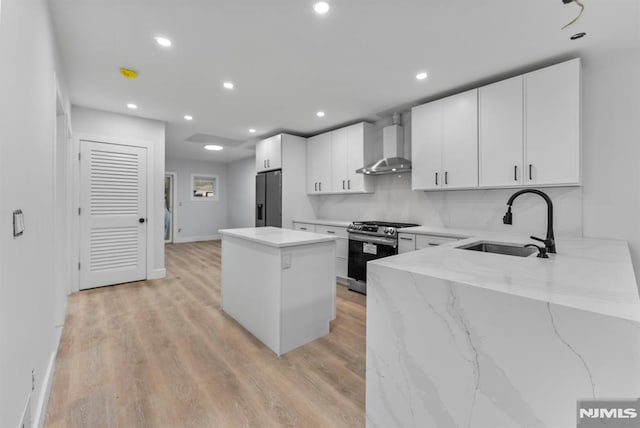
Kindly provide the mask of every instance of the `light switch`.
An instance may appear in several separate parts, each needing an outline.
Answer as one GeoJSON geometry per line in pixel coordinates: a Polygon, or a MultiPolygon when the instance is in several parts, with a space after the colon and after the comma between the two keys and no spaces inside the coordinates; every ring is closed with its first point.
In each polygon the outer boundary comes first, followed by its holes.
{"type": "Polygon", "coordinates": [[[13,211],[13,237],[17,237],[22,235],[24,231],[24,217],[23,213],[21,209],[18,209],[13,211]]]}

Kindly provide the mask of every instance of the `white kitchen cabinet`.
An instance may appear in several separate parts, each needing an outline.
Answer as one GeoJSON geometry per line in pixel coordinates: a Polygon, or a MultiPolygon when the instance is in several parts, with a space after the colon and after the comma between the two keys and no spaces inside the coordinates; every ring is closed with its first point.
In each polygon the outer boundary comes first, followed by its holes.
{"type": "Polygon", "coordinates": [[[441,188],[442,179],[441,175],[442,159],[442,109],[439,101],[435,101],[412,108],[412,190],[436,190],[441,188]]]}
{"type": "Polygon", "coordinates": [[[304,223],[294,222],[293,225],[294,230],[298,230],[310,232],[316,232],[316,227],[314,224],[304,223]]]}
{"type": "Polygon", "coordinates": [[[372,153],[373,138],[373,125],[365,122],[332,131],[332,185],[333,183],[332,193],[365,193],[370,191],[370,182],[369,178],[355,172],[358,169],[374,161],[372,153]]]}
{"type": "Polygon", "coordinates": [[[306,159],[307,173],[307,194],[316,194],[331,193],[332,189],[332,133],[329,132],[312,137],[307,140],[307,155],[306,159]]]}
{"type": "Polygon", "coordinates": [[[370,177],[366,177],[354,171],[375,160],[374,147],[374,125],[363,122],[315,136],[308,139],[307,154],[307,194],[317,194],[366,193],[371,191],[370,177]]]}
{"type": "Polygon", "coordinates": [[[348,244],[348,233],[346,227],[341,227],[321,225],[316,225],[316,233],[325,234],[337,237],[336,242],[336,262],[335,266],[336,272],[336,276],[346,281],[347,277],[348,244]]]}
{"type": "Polygon", "coordinates": [[[435,235],[413,234],[407,233],[398,233],[398,253],[400,254],[444,244],[460,240],[457,238],[435,235]]]}
{"type": "Polygon", "coordinates": [[[415,248],[417,250],[419,250],[448,243],[458,241],[458,238],[440,236],[438,235],[421,235],[416,235],[415,248]]]}
{"type": "Polygon", "coordinates": [[[581,72],[580,58],[569,61],[529,73],[524,75],[525,92],[525,185],[543,185],[580,184],[581,179],[580,168],[581,72]]]}
{"type": "Polygon", "coordinates": [[[519,186],[523,184],[524,171],[523,164],[524,160],[523,128],[524,124],[523,103],[523,75],[512,78],[483,87],[479,89],[479,187],[502,187],[519,186]]]}
{"type": "Polygon", "coordinates": [[[414,251],[416,250],[415,243],[415,235],[406,233],[398,233],[398,253],[401,254],[414,251]]]}
{"type": "Polygon", "coordinates": [[[331,132],[332,144],[332,159],[331,163],[332,173],[332,190],[337,191],[347,191],[348,170],[349,158],[348,160],[350,140],[348,128],[342,128],[331,132]]]}
{"type": "Polygon", "coordinates": [[[294,229],[317,233],[321,234],[325,234],[336,237],[336,253],[335,266],[337,281],[346,284],[348,279],[348,236],[347,227],[335,226],[329,226],[321,224],[316,224],[301,222],[294,222],[293,225],[294,229]]]}
{"type": "Polygon", "coordinates": [[[416,107],[412,109],[412,190],[436,190],[474,188],[478,186],[478,170],[477,89],[469,91],[416,107]]]}
{"type": "Polygon", "coordinates": [[[478,186],[478,118],[477,89],[466,92],[449,97],[443,100],[443,159],[442,163],[443,179],[443,189],[473,188],[478,186]]]}
{"type": "Polygon", "coordinates": [[[273,170],[282,168],[282,135],[280,134],[261,141],[256,144],[256,171],[259,172],[273,170]]]}

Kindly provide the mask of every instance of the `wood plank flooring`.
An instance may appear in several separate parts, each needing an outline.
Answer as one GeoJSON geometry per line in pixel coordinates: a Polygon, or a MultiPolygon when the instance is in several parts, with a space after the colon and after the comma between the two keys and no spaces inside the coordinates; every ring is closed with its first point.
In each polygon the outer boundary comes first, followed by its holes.
{"type": "Polygon", "coordinates": [[[220,241],[166,245],[167,277],[161,280],[139,282],[78,292],[69,298],[67,315],[57,359],[45,426],[53,427],[363,427],[365,399],[365,297],[338,285],[337,318],[332,322],[330,334],[279,358],[220,309],[220,241]]]}

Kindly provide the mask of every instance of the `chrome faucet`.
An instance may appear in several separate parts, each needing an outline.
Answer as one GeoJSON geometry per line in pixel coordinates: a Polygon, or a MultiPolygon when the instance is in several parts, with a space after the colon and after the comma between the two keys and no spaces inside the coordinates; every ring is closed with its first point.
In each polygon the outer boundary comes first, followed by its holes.
{"type": "Polygon", "coordinates": [[[541,196],[545,201],[547,205],[547,227],[546,238],[544,239],[532,236],[530,238],[544,243],[548,253],[556,254],[556,248],[553,227],[553,205],[551,200],[548,195],[541,191],[536,189],[524,189],[513,194],[509,199],[507,203],[508,209],[503,218],[503,223],[510,225],[512,224],[512,212],[511,210],[514,200],[519,196],[526,193],[532,193],[541,196]]]}

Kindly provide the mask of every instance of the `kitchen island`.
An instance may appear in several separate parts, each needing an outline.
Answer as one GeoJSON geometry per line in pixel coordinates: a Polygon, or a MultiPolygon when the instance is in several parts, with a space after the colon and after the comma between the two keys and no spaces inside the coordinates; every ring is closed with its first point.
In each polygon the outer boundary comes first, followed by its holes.
{"type": "Polygon", "coordinates": [[[222,236],[222,284],[221,291],[222,309],[278,355],[283,354],[329,333],[330,321],[335,318],[336,287],[334,261],[335,257],[335,237],[300,231],[270,227],[258,228],[228,229],[218,231],[222,236]]]}
{"type": "MultiPolygon", "coordinates": [[[[557,239],[558,252],[547,259],[486,253],[458,248],[483,240],[521,245],[531,241],[523,236],[462,231],[460,241],[370,262],[368,269],[367,323],[366,415],[368,427],[408,426],[433,427],[502,427],[521,426],[576,427],[577,400],[592,399],[636,398],[640,396],[640,301],[627,243],[622,241],[587,239],[557,239]]],[[[426,232],[456,235],[446,230],[438,231],[431,228],[426,232]]],[[[401,230],[419,234],[421,228],[401,230]]]]}

